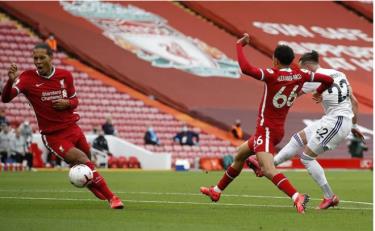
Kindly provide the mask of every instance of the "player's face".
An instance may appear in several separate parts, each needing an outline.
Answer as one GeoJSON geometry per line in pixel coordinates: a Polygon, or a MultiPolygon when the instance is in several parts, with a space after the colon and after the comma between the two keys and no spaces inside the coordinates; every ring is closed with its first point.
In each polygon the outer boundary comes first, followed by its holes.
{"type": "Polygon", "coordinates": [[[279,63],[278,59],[273,56],[272,55],[273,66],[275,67],[279,67],[279,63]]]}
{"type": "Polygon", "coordinates": [[[312,70],[311,66],[307,63],[305,63],[299,62],[299,66],[301,69],[305,69],[311,71],[312,71],[312,70]]]}
{"type": "Polygon", "coordinates": [[[39,74],[45,76],[50,74],[52,70],[52,65],[51,60],[52,62],[52,57],[48,55],[47,51],[46,49],[38,48],[33,50],[33,55],[34,65],[35,65],[37,69],[39,74]]]}

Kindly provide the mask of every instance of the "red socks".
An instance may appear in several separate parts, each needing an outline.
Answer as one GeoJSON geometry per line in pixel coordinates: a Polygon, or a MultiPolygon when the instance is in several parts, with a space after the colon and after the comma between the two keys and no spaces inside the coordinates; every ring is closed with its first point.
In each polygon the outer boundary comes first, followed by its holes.
{"type": "Polygon", "coordinates": [[[217,185],[220,190],[224,190],[232,181],[233,179],[239,175],[239,172],[230,166],[226,171],[222,178],[221,179],[218,183],[217,185]]]}
{"type": "Polygon", "coordinates": [[[278,174],[277,174],[272,178],[272,182],[282,191],[290,197],[291,197],[297,192],[295,188],[293,187],[289,181],[284,175],[285,174],[280,173],[278,174]]]}
{"type": "Polygon", "coordinates": [[[96,171],[95,166],[91,161],[89,161],[85,164],[93,171],[93,179],[92,186],[98,189],[104,197],[108,200],[112,199],[112,198],[114,195],[108,187],[103,177],[96,171]]]}

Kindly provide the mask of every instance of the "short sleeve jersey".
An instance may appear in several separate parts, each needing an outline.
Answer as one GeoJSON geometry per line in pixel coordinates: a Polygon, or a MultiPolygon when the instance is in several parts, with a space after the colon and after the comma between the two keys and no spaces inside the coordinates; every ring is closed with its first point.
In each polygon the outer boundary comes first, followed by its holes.
{"type": "Polygon", "coordinates": [[[265,126],[275,128],[284,128],[284,125],[289,109],[292,105],[302,87],[305,82],[310,82],[314,80],[314,73],[307,70],[295,68],[273,69],[267,68],[269,69],[260,69],[262,76],[261,80],[265,81],[263,96],[259,108],[257,126],[265,126]]]}
{"type": "MultiPolygon", "coordinates": [[[[350,98],[351,95],[349,82],[344,73],[331,69],[318,68],[316,72],[330,76],[334,81],[333,85],[322,93],[322,105],[326,114],[326,115],[335,117],[336,116],[342,116],[352,118],[353,116],[352,106],[350,98]]],[[[320,83],[305,83],[303,86],[302,91],[306,93],[312,92],[318,88],[320,83]]]]}
{"type": "Polygon", "coordinates": [[[78,114],[73,111],[75,109],[57,110],[52,107],[52,101],[59,99],[67,99],[76,97],[76,94],[72,76],[70,72],[62,69],[54,68],[54,69],[50,76],[46,77],[40,76],[36,70],[28,70],[22,73],[15,83],[13,87],[17,89],[18,93],[23,93],[30,103],[35,112],[41,134],[46,134],[66,128],[73,124],[75,124],[80,118],[78,114]]]}

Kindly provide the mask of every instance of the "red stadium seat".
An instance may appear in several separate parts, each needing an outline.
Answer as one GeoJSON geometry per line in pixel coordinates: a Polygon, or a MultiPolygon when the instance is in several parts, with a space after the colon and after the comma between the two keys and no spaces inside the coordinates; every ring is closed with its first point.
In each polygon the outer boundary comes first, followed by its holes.
{"type": "MultiPolygon", "coordinates": [[[[80,99],[78,110],[82,118],[79,123],[84,131],[91,131],[93,126],[101,125],[104,121],[106,116],[109,114],[113,117],[116,128],[119,132],[119,136],[130,142],[141,146],[153,152],[171,152],[173,161],[177,155],[188,159],[192,162],[196,158],[211,152],[215,155],[220,155],[228,152],[233,153],[235,149],[228,141],[219,140],[213,135],[206,134],[198,128],[191,128],[195,131],[199,132],[201,140],[200,147],[196,146],[182,146],[174,143],[172,139],[175,134],[180,131],[181,127],[185,122],[178,120],[172,115],[162,112],[157,108],[146,105],[143,101],[136,99],[125,93],[117,91],[117,89],[99,80],[93,78],[84,72],[78,71],[72,66],[64,64],[63,59],[68,56],[63,52],[57,52],[54,56],[53,65],[66,69],[73,72],[77,93],[80,99]],[[159,136],[162,146],[144,145],[143,137],[148,125],[152,125],[159,136]]],[[[7,69],[12,61],[18,63],[21,70],[34,69],[33,60],[30,58],[31,52],[36,42],[42,41],[40,38],[31,36],[22,30],[20,30],[12,23],[8,23],[0,22],[0,74],[6,77],[7,69]]],[[[4,105],[6,109],[6,114],[11,122],[18,122],[27,119],[31,122],[33,127],[37,127],[36,120],[34,114],[30,109],[24,97],[17,97],[12,103],[4,105]]],[[[109,167],[120,167],[125,166],[120,158],[111,157],[109,160],[109,167]]]]}

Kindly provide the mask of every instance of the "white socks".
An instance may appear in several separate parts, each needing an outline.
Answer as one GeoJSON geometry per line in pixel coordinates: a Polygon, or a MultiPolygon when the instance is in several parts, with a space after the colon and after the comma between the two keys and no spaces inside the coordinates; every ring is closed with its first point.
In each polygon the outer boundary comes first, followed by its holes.
{"type": "Polygon", "coordinates": [[[214,187],[214,191],[218,193],[221,193],[222,191],[221,189],[220,191],[220,187],[219,189],[217,185],[215,186],[214,187]]]}
{"type": "Polygon", "coordinates": [[[274,156],[274,162],[275,166],[276,166],[290,159],[294,156],[298,154],[300,150],[304,145],[302,140],[299,136],[297,132],[296,134],[293,135],[288,144],[283,147],[278,153],[278,154],[274,156]]]}
{"type": "Polygon", "coordinates": [[[299,193],[297,192],[293,194],[292,199],[294,203],[295,201],[299,195],[299,193]]]}
{"type": "Polygon", "coordinates": [[[319,163],[313,158],[309,156],[304,153],[300,154],[300,159],[303,165],[304,165],[308,172],[315,181],[321,188],[324,194],[325,199],[326,198],[332,198],[334,194],[333,194],[332,190],[329,185],[325,176],[324,170],[323,169],[319,163]]]}

